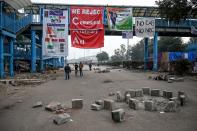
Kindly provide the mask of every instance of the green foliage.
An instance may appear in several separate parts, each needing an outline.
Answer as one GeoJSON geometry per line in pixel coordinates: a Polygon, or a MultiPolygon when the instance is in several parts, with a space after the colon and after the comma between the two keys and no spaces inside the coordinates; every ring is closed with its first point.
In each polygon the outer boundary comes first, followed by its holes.
{"type": "Polygon", "coordinates": [[[159,54],[161,52],[169,52],[184,51],[185,49],[185,45],[184,47],[183,42],[181,38],[179,37],[160,37],[160,40],[158,42],[158,50],[159,54]]]}
{"type": "Polygon", "coordinates": [[[144,57],[144,40],[141,40],[141,41],[136,44],[136,45],[131,48],[131,60],[134,61],[143,61],[144,57]]]}
{"type": "Polygon", "coordinates": [[[109,60],[109,56],[107,52],[103,51],[102,52],[96,55],[98,61],[100,61],[100,62],[109,60]]]}
{"type": "Polygon", "coordinates": [[[126,48],[124,44],[121,44],[120,47],[120,49],[116,49],[114,50],[114,54],[115,55],[111,56],[111,61],[115,61],[113,62],[118,61],[122,61],[126,59],[126,48]]]}
{"type": "Polygon", "coordinates": [[[161,16],[162,17],[163,17],[169,20],[172,20],[178,23],[181,19],[185,19],[184,20],[189,17],[190,17],[191,13],[196,9],[196,4],[197,6],[196,0],[157,0],[156,3],[159,7],[159,12],[161,16]]]}
{"type": "Polygon", "coordinates": [[[177,61],[173,61],[170,63],[171,67],[173,67],[174,70],[173,70],[175,74],[179,75],[183,75],[184,74],[189,73],[190,69],[191,69],[192,63],[190,61],[186,60],[179,60],[177,61]]]}

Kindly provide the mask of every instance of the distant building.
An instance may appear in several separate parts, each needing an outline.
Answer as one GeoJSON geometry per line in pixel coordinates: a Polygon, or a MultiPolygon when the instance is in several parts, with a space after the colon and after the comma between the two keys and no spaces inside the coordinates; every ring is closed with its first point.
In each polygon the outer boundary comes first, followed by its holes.
{"type": "Polygon", "coordinates": [[[96,56],[87,56],[85,57],[81,57],[77,59],[72,59],[68,60],[68,63],[77,63],[81,62],[86,63],[98,63],[96,56]]]}

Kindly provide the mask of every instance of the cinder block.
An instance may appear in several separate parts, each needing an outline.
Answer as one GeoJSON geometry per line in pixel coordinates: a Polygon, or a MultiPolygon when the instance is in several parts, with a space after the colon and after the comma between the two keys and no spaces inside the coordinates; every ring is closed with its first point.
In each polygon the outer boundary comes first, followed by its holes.
{"type": "Polygon", "coordinates": [[[53,111],[63,108],[61,104],[62,103],[56,102],[51,102],[44,108],[49,111],[53,111]]]}
{"type": "Polygon", "coordinates": [[[102,100],[97,100],[96,99],[95,104],[100,105],[101,105],[102,108],[104,108],[104,101],[102,100]]]}
{"type": "Polygon", "coordinates": [[[173,97],[173,92],[169,91],[166,91],[166,98],[168,99],[173,97]]]}
{"type": "Polygon", "coordinates": [[[129,89],[128,91],[130,94],[131,98],[137,97],[135,95],[135,90],[133,89],[129,89]]]}
{"type": "Polygon", "coordinates": [[[142,90],[143,90],[143,94],[146,95],[150,95],[150,87],[143,87],[142,90]]]}
{"type": "Polygon", "coordinates": [[[135,96],[138,97],[142,97],[143,95],[143,90],[141,89],[137,89],[139,90],[135,90],[135,96]]]}
{"type": "Polygon", "coordinates": [[[69,121],[70,121],[70,115],[66,113],[62,114],[61,114],[55,117],[53,121],[54,123],[58,125],[63,124],[69,121]]]}
{"type": "Polygon", "coordinates": [[[72,99],[72,108],[75,109],[79,109],[83,108],[83,100],[81,99],[72,99]]]}
{"type": "Polygon", "coordinates": [[[156,110],[156,108],[153,101],[145,101],[144,104],[145,110],[148,111],[152,111],[156,110]]]}
{"type": "Polygon", "coordinates": [[[92,104],[91,107],[92,110],[94,110],[98,111],[103,109],[101,105],[96,104],[92,104]]]}
{"type": "Polygon", "coordinates": [[[160,95],[160,90],[158,89],[151,89],[151,96],[154,96],[159,97],[160,95]]]}
{"type": "Polygon", "coordinates": [[[123,102],[123,98],[124,99],[120,91],[117,91],[116,94],[117,100],[116,98],[117,102],[123,102]]]}
{"type": "Polygon", "coordinates": [[[164,90],[163,93],[162,97],[163,96],[165,99],[166,97],[166,92],[168,91],[164,90]]]}
{"type": "Polygon", "coordinates": [[[113,121],[116,122],[121,122],[125,120],[125,113],[124,109],[119,109],[115,110],[111,112],[112,118],[113,121]]]}
{"type": "Polygon", "coordinates": [[[166,112],[176,112],[176,103],[173,101],[169,101],[167,105],[164,110],[166,112]]]}
{"type": "Polygon", "coordinates": [[[139,100],[130,98],[129,101],[129,106],[131,109],[138,110],[139,108],[139,100]]]}
{"type": "Polygon", "coordinates": [[[114,100],[109,99],[105,99],[104,102],[104,109],[109,110],[113,110],[115,105],[115,104],[114,100]]]}

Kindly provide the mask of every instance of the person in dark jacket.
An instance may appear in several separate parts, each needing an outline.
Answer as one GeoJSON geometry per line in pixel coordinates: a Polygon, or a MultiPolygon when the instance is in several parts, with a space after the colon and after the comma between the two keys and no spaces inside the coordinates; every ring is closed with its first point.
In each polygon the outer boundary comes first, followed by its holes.
{"type": "Polygon", "coordinates": [[[78,72],[78,67],[79,67],[77,63],[76,62],[74,66],[75,68],[75,76],[77,76],[78,72]]]}
{"type": "Polygon", "coordinates": [[[68,63],[64,68],[65,74],[65,80],[69,80],[70,78],[71,69],[68,63]]]}

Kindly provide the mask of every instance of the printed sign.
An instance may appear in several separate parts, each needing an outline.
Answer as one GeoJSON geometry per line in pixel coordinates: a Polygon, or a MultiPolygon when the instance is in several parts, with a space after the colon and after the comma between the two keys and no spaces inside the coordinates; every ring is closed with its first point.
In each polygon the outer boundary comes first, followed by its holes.
{"type": "Polygon", "coordinates": [[[129,39],[133,38],[133,32],[131,31],[123,31],[122,34],[122,38],[125,39],[129,39]]]}
{"type": "Polygon", "coordinates": [[[71,32],[71,36],[72,46],[78,48],[99,48],[104,47],[104,30],[102,29],[98,30],[72,30],[71,32]]]}
{"type": "Polygon", "coordinates": [[[99,48],[104,46],[104,34],[103,17],[103,7],[83,7],[73,6],[71,7],[70,22],[71,40],[72,46],[78,48],[99,48]]]}
{"type": "Polygon", "coordinates": [[[107,10],[108,22],[108,26],[110,30],[126,31],[129,30],[129,31],[133,30],[133,26],[132,13],[132,8],[114,8],[108,7],[107,10]]]}
{"type": "Polygon", "coordinates": [[[68,11],[66,10],[44,10],[43,21],[43,55],[46,56],[67,56],[68,54],[68,11]]]}
{"type": "Polygon", "coordinates": [[[85,7],[71,6],[70,13],[70,29],[103,29],[103,7],[85,7]]]}
{"type": "Polygon", "coordinates": [[[135,21],[135,33],[137,37],[150,37],[154,36],[155,30],[155,19],[153,18],[136,18],[135,21]]]}

